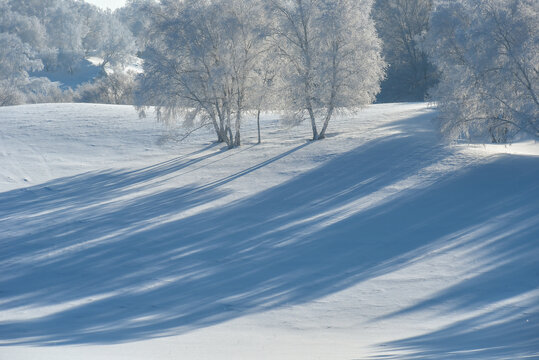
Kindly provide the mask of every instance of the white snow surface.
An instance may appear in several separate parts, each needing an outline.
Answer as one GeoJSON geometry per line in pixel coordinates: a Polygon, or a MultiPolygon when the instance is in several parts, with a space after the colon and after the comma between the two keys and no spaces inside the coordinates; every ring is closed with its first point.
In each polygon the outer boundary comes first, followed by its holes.
{"type": "Polygon", "coordinates": [[[450,146],[439,139],[435,123],[436,111],[421,103],[374,105],[352,114],[340,114],[330,125],[329,136],[324,141],[309,142],[309,124],[287,129],[274,114],[266,114],[262,121],[263,144],[257,145],[254,119],[247,119],[241,148],[229,150],[215,143],[211,130],[203,130],[180,142],[181,130],[168,129],[151,118],[140,119],[132,107],[82,104],[43,104],[0,108],[0,359],[511,359],[539,357],[539,146],[534,142],[504,146],[450,146]]]}
{"type": "Polygon", "coordinates": [[[109,9],[114,10],[121,7],[125,6],[126,0],[84,0],[87,2],[104,9],[109,9]]]}

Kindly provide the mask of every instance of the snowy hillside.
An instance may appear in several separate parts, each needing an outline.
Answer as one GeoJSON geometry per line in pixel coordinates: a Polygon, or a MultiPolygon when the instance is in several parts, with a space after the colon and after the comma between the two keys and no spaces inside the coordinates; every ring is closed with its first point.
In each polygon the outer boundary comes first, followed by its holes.
{"type": "Polygon", "coordinates": [[[72,72],[67,71],[63,69],[59,69],[54,71],[47,71],[43,70],[29,73],[31,77],[47,77],[50,81],[59,83],[59,86],[64,90],[70,88],[74,90],[79,86],[87,82],[91,82],[100,75],[101,69],[97,63],[84,59],[76,66],[76,70],[72,72]]]}
{"type": "Polygon", "coordinates": [[[212,142],[215,135],[208,129],[179,142],[181,130],[168,131],[152,118],[140,119],[132,107],[82,104],[42,104],[0,108],[0,359],[488,359],[514,359],[539,356],[539,144],[532,143],[503,146],[447,146],[441,142],[434,123],[435,111],[421,103],[375,105],[352,115],[342,115],[332,120],[327,139],[310,143],[310,125],[286,129],[275,114],[263,117],[262,144],[257,145],[254,119],[246,119],[242,147],[231,150],[212,142]]]}

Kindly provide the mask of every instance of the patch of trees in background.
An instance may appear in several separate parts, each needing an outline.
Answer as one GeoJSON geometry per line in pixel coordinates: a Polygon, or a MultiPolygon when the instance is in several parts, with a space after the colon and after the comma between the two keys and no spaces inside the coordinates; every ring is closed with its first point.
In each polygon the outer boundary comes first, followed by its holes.
{"type": "Polygon", "coordinates": [[[376,0],[372,15],[376,23],[376,28],[383,43],[383,56],[388,64],[387,75],[381,86],[381,91],[377,97],[377,102],[396,102],[423,101],[429,99],[429,90],[438,82],[438,73],[429,58],[422,46],[424,37],[429,30],[429,20],[433,7],[433,0],[376,0]]]}
{"type": "MultiPolygon", "coordinates": [[[[0,105],[10,105],[22,103],[68,101],[80,99],[77,89],[49,79],[56,77],[69,78],[76,84],[84,80],[93,81],[93,78],[87,79],[81,78],[81,68],[88,68],[88,58],[98,59],[95,65],[99,71],[94,72],[98,81],[105,81],[109,74],[122,69],[136,51],[134,38],[128,28],[121,22],[117,16],[109,11],[104,11],[85,2],[72,0],[0,0],[0,94],[0,105]]],[[[88,98],[88,87],[84,97],[88,98]]]]}
{"type": "Polygon", "coordinates": [[[431,101],[439,107],[441,131],[450,139],[478,139],[482,141],[506,142],[522,134],[538,137],[539,101],[539,3],[535,0],[217,0],[128,0],[126,6],[113,12],[101,10],[80,0],[0,0],[0,106],[24,103],[74,101],[131,104],[135,102],[141,111],[147,106],[155,106],[160,120],[179,121],[192,130],[205,125],[215,128],[217,139],[233,147],[241,143],[242,116],[249,111],[256,114],[268,109],[281,111],[290,123],[309,121],[314,139],[324,138],[330,120],[336,111],[356,108],[372,102],[431,101]],[[128,70],[141,63],[144,67],[141,74],[128,70]]]}

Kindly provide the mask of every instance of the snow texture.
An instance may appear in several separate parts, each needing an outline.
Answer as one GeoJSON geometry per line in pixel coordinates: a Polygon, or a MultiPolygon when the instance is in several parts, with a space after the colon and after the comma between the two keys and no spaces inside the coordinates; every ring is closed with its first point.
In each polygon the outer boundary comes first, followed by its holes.
{"type": "Polygon", "coordinates": [[[265,114],[262,120],[263,143],[257,146],[255,119],[246,119],[243,147],[227,151],[213,142],[211,130],[202,131],[179,143],[180,130],[167,130],[151,118],[139,119],[132,107],[82,104],[30,105],[0,108],[0,359],[514,359],[539,356],[539,169],[538,146],[535,142],[508,146],[446,146],[440,142],[433,121],[437,111],[421,103],[373,105],[356,114],[336,116],[326,140],[311,142],[309,123],[288,130],[281,125],[276,114],[265,114]]]}

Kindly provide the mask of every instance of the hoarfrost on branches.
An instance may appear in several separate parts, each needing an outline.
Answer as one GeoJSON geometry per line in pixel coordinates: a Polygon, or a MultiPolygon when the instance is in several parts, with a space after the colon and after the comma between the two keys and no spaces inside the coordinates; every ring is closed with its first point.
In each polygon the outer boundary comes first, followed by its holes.
{"type": "Polygon", "coordinates": [[[314,140],[323,139],[333,114],[341,108],[359,107],[373,102],[380,89],[380,82],[384,75],[385,64],[381,56],[381,42],[377,36],[373,21],[370,16],[372,1],[366,0],[297,0],[291,1],[273,0],[270,5],[275,48],[285,64],[281,70],[280,93],[290,117],[299,121],[306,119],[310,121],[314,140]]]}
{"type": "Polygon", "coordinates": [[[468,0],[446,1],[439,4],[433,14],[430,23],[431,28],[427,36],[426,44],[429,54],[442,73],[441,80],[434,94],[441,112],[441,129],[450,138],[455,139],[460,137],[486,139],[496,143],[509,141],[518,133],[526,133],[534,137],[539,137],[539,3],[534,0],[486,0],[479,2],[468,0]]]}

